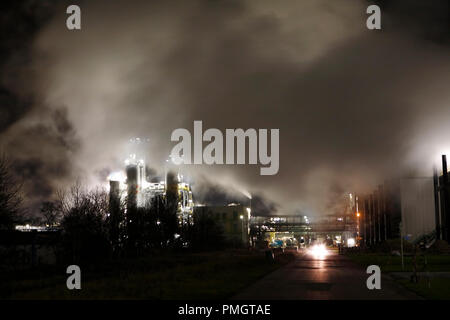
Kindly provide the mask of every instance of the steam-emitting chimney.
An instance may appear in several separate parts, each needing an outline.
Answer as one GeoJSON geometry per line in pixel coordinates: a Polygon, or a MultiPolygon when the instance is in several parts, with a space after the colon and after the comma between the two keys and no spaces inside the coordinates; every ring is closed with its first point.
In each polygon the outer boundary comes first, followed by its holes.
{"type": "Polygon", "coordinates": [[[137,183],[138,169],[136,164],[131,164],[126,167],[127,185],[127,210],[134,209],[137,207],[137,197],[138,185],[137,183]]]}
{"type": "Polygon", "coordinates": [[[110,202],[113,200],[118,199],[120,194],[120,182],[118,181],[112,181],[111,179],[110,184],[110,202]]]}
{"type": "Polygon", "coordinates": [[[434,190],[435,210],[435,215],[436,237],[437,239],[441,239],[441,232],[440,217],[440,213],[439,192],[439,180],[437,168],[438,167],[434,166],[433,171],[433,178],[434,190]]]}
{"type": "Polygon", "coordinates": [[[442,155],[443,180],[443,184],[441,187],[443,199],[443,204],[442,217],[441,215],[442,221],[442,237],[444,240],[449,241],[449,233],[450,225],[449,227],[450,222],[449,215],[450,207],[449,203],[448,184],[448,179],[447,164],[446,155],[442,155]]]}
{"type": "Polygon", "coordinates": [[[448,182],[448,178],[447,165],[446,155],[442,155],[442,161],[443,173],[444,183],[447,183],[448,182]]]}
{"type": "Polygon", "coordinates": [[[110,183],[110,188],[109,211],[109,224],[110,230],[109,228],[110,237],[112,244],[113,252],[114,256],[117,253],[119,241],[120,233],[120,226],[119,228],[120,220],[120,182],[111,180],[110,183]]]}
{"type": "Polygon", "coordinates": [[[112,214],[119,210],[120,204],[120,182],[111,180],[110,183],[109,203],[109,213],[112,214]]]}

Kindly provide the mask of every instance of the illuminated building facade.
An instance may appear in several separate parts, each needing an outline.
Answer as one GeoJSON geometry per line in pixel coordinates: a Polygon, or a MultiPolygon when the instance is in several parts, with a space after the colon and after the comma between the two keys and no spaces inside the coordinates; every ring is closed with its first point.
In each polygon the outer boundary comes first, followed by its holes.
{"type": "Polygon", "coordinates": [[[125,171],[125,175],[122,173],[116,173],[110,176],[110,197],[117,197],[123,200],[126,199],[127,209],[136,208],[151,207],[152,199],[157,196],[161,196],[165,197],[168,190],[172,191],[178,195],[178,207],[177,212],[180,224],[192,223],[192,218],[194,205],[191,185],[183,180],[183,175],[179,174],[173,175],[172,179],[168,179],[169,174],[165,173],[165,180],[157,182],[149,182],[146,173],[146,165],[143,159],[137,160],[135,154],[131,154],[129,158],[125,161],[126,166],[125,171]]]}

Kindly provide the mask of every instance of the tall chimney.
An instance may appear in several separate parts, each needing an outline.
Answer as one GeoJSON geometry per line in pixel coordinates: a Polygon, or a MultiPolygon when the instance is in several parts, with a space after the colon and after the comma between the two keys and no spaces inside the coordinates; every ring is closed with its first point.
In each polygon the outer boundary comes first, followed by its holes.
{"type": "Polygon", "coordinates": [[[444,184],[447,184],[448,183],[448,179],[447,164],[446,155],[442,155],[442,162],[443,174],[444,184]]]}
{"type": "Polygon", "coordinates": [[[120,183],[119,181],[115,181],[111,180],[110,183],[110,194],[109,192],[110,199],[110,203],[114,201],[120,197],[120,183]]]}
{"type": "Polygon", "coordinates": [[[441,239],[441,232],[440,217],[440,213],[439,192],[439,181],[437,168],[438,167],[434,166],[433,171],[433,177],[434,191],[435,211],[435,215],[436,237],[437,239],[441,239]]]}
{"type": "Polygon", "coordinates": [[[126,167],[127,185],[127,208],[132,210],[137,208],[137,204],[138,182],[138,169],[136,164],[131,164],[126,167]]]}
{"type": "Polygon", "coordinates": [[[110,189],[109,212],[109,227],[110,239],[112,243],[113,254],[116,255],[119,247],[118,246],[120,238],[120,213],[120,182],[110,180],[110,189]]]}
{"type": "Polygon", "coordinates": [[[443,240],[449,241],[449,226],[450,220],[448,216],[449,216],[449,212],[450,208],[449,204],[448,185],[448,179],[447,164],[446,155],[442,155],[443,180],[443,184],[441,187],[443,198],[443,202],[444,204],[441,217],[442,219],[442,236],[443,240]]]}

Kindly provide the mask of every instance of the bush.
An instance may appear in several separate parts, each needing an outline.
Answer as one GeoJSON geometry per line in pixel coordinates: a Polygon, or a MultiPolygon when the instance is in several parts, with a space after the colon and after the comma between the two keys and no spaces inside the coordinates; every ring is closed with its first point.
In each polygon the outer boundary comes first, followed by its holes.
{"type": "Polygon", "coordinates": [[[61,222],[62,232],[63,260],[76,264],[94,262],[105,258],[109,256],[111,252],[111,246],[108,240],[108,226],[106,222],[106,218],[108,206],[107,195],[105,191],[93,191],[89,192],[83,191],[76,185],[71,191],[70,196],[63,198],[63,217],[61,222]]]}
{"type": "Polygon", "coordinates": [[[14,178],[12,174],[12,167],[10,161],[4,156],[0,155],[0,230],[12,230],[15,224],[21,221],[23,212],[21,210],[21,205],[22,201],[21,194],[21,186],[14,178]]]}

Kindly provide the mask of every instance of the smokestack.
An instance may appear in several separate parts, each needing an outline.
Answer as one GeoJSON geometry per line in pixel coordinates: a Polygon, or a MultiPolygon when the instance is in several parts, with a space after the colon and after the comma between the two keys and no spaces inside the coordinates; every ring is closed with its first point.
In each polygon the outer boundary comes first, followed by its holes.
{"type": "Polygon", "coordinates": [[[442,155],[442,161],[443,173],[444,183],[447,184],[448,180],[447,164],[446,155],[442,155]]]}
{"type": "Polygon", "coordinates": [[[178,191],[178,183],[179,183],[177,175],[174,172],[170,171],[167,174],[166,181],[167,179],[167,188],[166,186],[167,192],[172,192],[176,194],[178,191]]]}
{"type": "Polygon", "coordinates": [[[437,168],[438,167],[434,166],[433,171],[433,178],[434,190],[435,210],[435,217],[436,233],[436,237],[437,239],[441,239],[441,234],[440,217],[440,213],[439,192],[439,181],[437,168]]]}
{"type": "Polygon", "coordinates": [[[120,232],[120,226],[119,228],[120,220],[120,182],[111,180],[110,183],[109,216],[109,227],[110,227],[109,231],[113,249],[114,256],[117,252],[119,242],[120,232]]]}
{"type": "Polygon", "coordinates": [[[110,183],[109,202],[109,213],[112,214],[116,212],[119,209],[120,205],[120,182],[111,180],[110,183]]]}
{"type": "Polygon", "coordinates": [[[144,191],[144,187],[146,180],[145,168],[145,164],[143,160],[140,160],[137,165],[137,186],[136,190],[137,194],[137,206],[140,207],[144,207],[145,203],[144,191]]]}
{"type": "Polygon", "coordinates": [[[450,208],[449,207],[448,185],[448,179],[447,164],[446,155],[442,155],[443,180],[443,184],[441,187],[443,199],[443,208],[442,213],[443,211],[442,218],[442,238],[447,241],[450,239],[448,239],[449,227],[450,220],[448,217],[450,208]]]}
{"type": "Polygon", "coordinates": [[[111,179],[110,184],[110,203],[111,201],[111,200],[119,198],[120,188],[120,182],[118,181],[112,181],[111,179]]]}
{"type": "Polygon", "coordinates": [[[136,164],[131,164],[126,167],[127,185],[127,209],[133,209],[137,208],[137,201],[138,181],[137,182],[138,175],[138,169],[136,164]]]}

